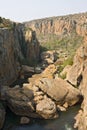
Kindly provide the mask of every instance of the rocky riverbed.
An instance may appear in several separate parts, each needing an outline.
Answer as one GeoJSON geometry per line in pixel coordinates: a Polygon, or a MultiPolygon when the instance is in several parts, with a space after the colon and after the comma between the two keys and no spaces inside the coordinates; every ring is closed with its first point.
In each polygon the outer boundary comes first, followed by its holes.
{"type": "Polygon", "coordinates": [[[73,126],[75,122],[74,118],[77,113],[78,109],[79,111],[80,105],[75,105],[77,106],[74,106],[69,109],[68,110],[68,111],[60,113],[60,115],[58,119],[51,120],[35,119],[30,118],[30,122],[26,125],[20,125],[20,117],[15,115],[16,114],[14,114],[8,109],[7,111],[9,112],[7,112],[5,124],[3,130],[37,130],[35,129],[40,130],[78,130],[74,128],[73,127],[73,126]]]}

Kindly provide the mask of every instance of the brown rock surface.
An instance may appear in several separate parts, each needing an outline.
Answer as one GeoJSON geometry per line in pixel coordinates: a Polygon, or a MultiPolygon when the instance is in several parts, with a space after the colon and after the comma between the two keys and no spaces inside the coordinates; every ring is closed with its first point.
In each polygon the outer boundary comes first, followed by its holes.
{"type": "MultiPolygon", "coordinates": [[[[54,17],[47,18],[35,20],[29,22],[25,22],[25,26],[27,27],[31,27],[34,31],[35,30],[38,36],[38,38],[42,43],[46,43],[50,38],[52,41],[51,37],[52,35],[61,36],[67,35],[69,36],[72,32],[77,34],[83,36],[87,34],[87,28],[86,30],[87,24],[87,13],[79,13],[81,14],[68,15],[64,16],[54,17]],[[44,37],[44,41],[43,39],[44,37]]],[[[57,37],[55,38],[59,38],[61,37],[57,37]]]]}
{"type": "Polygon", "coordinates": [[[70,84],[63,80],[59,78],[57,79],[53,79],[44,78],[40,79],[40,80],[38,84],[38,87],[51,98],[56,102],[59,104],[62,104],[63,105],[66,101],[70,107],[71,106],[75,104],[80,100],[81,96],[81,94],[79,90],[71,86],[70,84]]]}
{"type": "Polygon", "coordinates": [[[19,68],[17,61],[18,63],[17,59],[19,55],[20,56],[22,57],[21,51],[19,45],[18,38],[16,34],[16,32],[14,32],[11,30],[4,28],[5,29],[0,29],[0,84],[3,85],[7,85],[13,82],[18,76],[18,66],[19,68]],[[15,55],[16,54],[18,55],[15,55]]]}
{"type": "Polygon", "coordinates": [[[76,119],[76,123],[74,127],[78,127],[78,130],[87,130],[87,117],[86,119],[87,115],[87,43],[85,40],[85,43],[78,49],[74,58],[74,63],[72,67],[71,68],[71,73],[69,70],[69,75],[70,75],[72,76],[69,78],[67,79],[73,84],[75,85],[78,84],[80,90],[83,96],[83,100],[84,99],[81,106],[81,110],[80,110],[75,118],[76,119]],[[72,78],[70,78],[73,77],[75,82],[71,82],[72,81],[72,78]]]}
{"type": "Polygon", "coordinates": [[[42,66],[47,66],[54,63],[58,58],[58,53],[55,51],[46,51],[41,53],[42,66]]]}
{"type": "Polygon", "coordinates": [[[81,109],[78,113],[75,119],[76,119],[76,122],[75,127],[78,127],[78,130],[87,130],[87,66],[84,70],[83,75],[82,73],[83,79],[80,86],[81,91],[84,99],[81,106],[81,109]]]}
{"type": "Polygon", "coordinates": [[[34,118],[37,117],[39,116],[35,113],[35,105],[33,101],[34,95],[33,96],[33,91],[32,91],[28,89],[26,90],[27,89],[17,88],[10,88],[6,93],[6,95],[7,103],[9,107],[15,114],[23,116],[34,117],[34,118]]]}
{"type": "Polygon", "coordinates": [[[36,37],[35,31],[34,33],[32,30],[28,30],[24,31],[24,26],[21,25],[20,29],[18,26],[13,29],[5,28],[0,28],[0,85],[8,85],[10,84],[17,79],[18,76],[21,68],[21,64],[24,64],[28,62],[29,63],[33,65],[38,61],[39,57],[39,43],[36,37]],[[35,61],[35,63],[31,63],[34,61],[35,61]],[[31,32],[31,36],[30,34],[31,32]]]}
{"type": "Polygon", "coordinates": [[[49,98],[46,98],[44,99],[37,104],[36,108],[37,114],[38,112],[40,116],[41,115],[43,118],[47,119],[51,119],[59,117],[58,116],[55,103],[49,98]]]}
{"type": "Polygon", "coordinates": [[[78,86],[79,83],[80,85],[81,80],[80,82],[81,79],[80,78],[84,69],[86,65],[87,53],[87,44],[85,43],[77,50],[76,54],[74,58],[74,63],[70,70],[68,71],[67,76],[67,80],[72,84],[76,86],[78,86]]]}

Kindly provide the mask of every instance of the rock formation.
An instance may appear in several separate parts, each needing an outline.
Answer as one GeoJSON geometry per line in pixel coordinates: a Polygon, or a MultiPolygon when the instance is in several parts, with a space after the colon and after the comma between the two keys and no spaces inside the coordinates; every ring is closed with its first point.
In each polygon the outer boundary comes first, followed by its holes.
{"type": "MultiPolygon", "coordinates": [[[[79,113],[76,118],[76,122],[75,127],[77,127],[81,130],[87,130],[87,121],[86,117],[87,113],[86,111],[87,105],[87,100],[86,96],[87,94],[86,89],[87,89],[86,85],[87,83],[86,79],[87,73],[86,74],[87,68],[87,13],[82,14],[74,15],[70,15],[62,17],[46,18],[48,19],[37,20],[26,23],[20,24],[7,21],[6,24],[0,17],[0,100],[6,100],[8,106],[15,114],[20,115],[24,117],[30,117],[39,118],[52,119],[58,117],[58,109],[65,111],[68,106],[76,105],[81,99],[81,95],[83,95],[84,99],[79,113]],[[64,72],[67,72],[66,79],[67,81],[57,77],[55,79],[55,75],[57,71],[57,67],[53,63],[55,60],[54,52],[52,53],[48,52],[47,56],[45,60],[49,66],[40,74],[36,74],[27,79],[29,83],[22,85],[22,89],[19,85],[12,88],[3,85],[10,85],[13,81],[17,79],[18,76],[21,76],[21,73],[25,72],[30,70],[34,72],[34,69],[27,67],[26,64],[31,66],[36,67],[37,63],[39,59],[39,43],[37,39],[38,38],[41,43],[46,43],[51,40],[56,41],[60,38],[61,42],[60,46],[64,44],[63,49],[67,48],[67,44],[66,44],[68,40],[65,40],[67,38],[73,39],[73,35],[75,39],[77,36],[85,37],[85,43],[78,49],[76,54],[74,58],[74,65],[64,72]],[[80,90],[73,87],[73,86],[81,88],[80,90]],[[36,32],[38,37],[36,39],[36,32]],[[64,38],[63,42],[62,39],[64,38]],[[60,92],[61,89],[61,94],[60,92]]],[[[5,114],[5,110],[0,108],[0,119],[1,121],[0,128],[2,128],[4,120],[5,114]],[[2,118],[2,112],[4,116],[2,118]]],[[[69,47],[71,46],[67,52],[77,48],[73,48],[76,44],[76,40],[72,47],[70,42],[68,43],[69,47]]],[[[55,64],[62,61],[63,60],[58,60],[55,64]]],[[[42,60],[46,53],[43,53],[42,60]]],[[[67,58],[66,54],[63,55],[67,58]]],[[[62,50],[59,51],[62,53],[62,50]]]]}
{"type": "Polygon", "coordinates": [[[9,85],[15,80],[16,80],[19,74],[21,68],[19,67],[23,64],[31,64],[33,67],[35,63],[36,64],[39,58],[39,42],[38,42],[36,37],[35,32],[31,31],[33,30],[26,30],[25,32],[23,27],[16,26],[18,27],[15,27],[10,29],[6,27],[2,28],[0,28],[0,85],[9,85]]]}
{"type": "Polygon", "coordinates": [[[84,34],[86,31],[87,14],[87,13],[82,13],[80,14],[69,15],[56,17],[47,18],[36,20],[31,21],[29,22],[25,22],[25,26],[27,27],[31,27],[32,29],[36,31],[37,35],[44,34],[45,36],[49,34],[61,35],[59,36],[66,34],[71,34],[72,32],[76,32],[76,33],[84,36],[84,34]]]}
{"type": "Polygon", "coordinates": [[[81,98],[81,94],[79,90],[73,87],[68,83],[62,79],[59,78],[55,79],[55,75],[54,77],[56,71],[56,67],[54,65],[50,65],[40,74],[33,75],[30,79],[29,77],[29,83],[25,84],[24,83],[21,89],[20,86],[16,86],[13,88],[8,88],[6,92],[5,96],[8,106],[14,113],[18,115],[30,117],[37,118],[51,119],[59,117],[58,116],[58,111],[57,111],[59,107],[62,107],[66,109],[65,104],[67,104],[67,108],[69,106],[75,105],[78,101],[79,102],[81,98]],[[53,69],[48,69],[51,68],[53,69]],[[61,90],[61,94],[60,92],[61,90]]]}
{"type": "Polygon", "coordinates": [[[67,78],[68,82],[78,87],[79,87],[80,90],[83,96],[83,100],[84,99],[82,103],[81,108],[78,113],[76,117],[75,116],[76,122],[74,126],[75,128],[78,127],[78,130],[87,130],[87,121],[86,117],[87,113],[86,111],[87,105],[87,90],[86,92],[87,88],[87,84],[86,86],[87,82],[87,42],[86,37],[87,37],[86,35],[87,29],[85,33],[84,31],[84,42],[82,46],[78,49],[74,58],[74,63],[72,67],[70,69],[67,74],[67,78]]]}

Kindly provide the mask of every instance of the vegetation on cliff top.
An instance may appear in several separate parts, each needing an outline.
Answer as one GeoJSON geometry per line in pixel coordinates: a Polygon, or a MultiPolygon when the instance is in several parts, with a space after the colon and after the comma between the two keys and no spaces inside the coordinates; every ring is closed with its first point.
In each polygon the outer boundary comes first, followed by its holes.
{"type": "Polygon", "coordinates": [[[13,29],[16,25],[16,23],[11,21],[8,19],[7,19],[0,17],[0,28],[4,28],[13,29]]]}

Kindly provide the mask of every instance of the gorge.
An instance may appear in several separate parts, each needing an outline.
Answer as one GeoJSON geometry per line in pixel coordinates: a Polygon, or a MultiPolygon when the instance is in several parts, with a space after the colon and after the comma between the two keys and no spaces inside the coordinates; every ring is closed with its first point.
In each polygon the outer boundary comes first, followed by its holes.
{"type": "Polygon", "coordinates": [[[75,118],[76,120],[74,127],[80,130],[87,130],[86,111],[87,102],[86,99],[86,81],[86,72],[87,66],[86,68],[87,56],[87,13],[80,14],[70,15],[65,16],[48,18],[22,23],[16,23],[5,19],[0,17],[0,101],[0,128],[2,128],[5,119],[6,109],[8,106],[11,111],[17,115],[22,116],[19,118],[25,117],[29,119],[31,117],[35,118],[54,119],[59,117],[59,111],[68,111],[68,107],[70,107],[76,104],[81,102],[83,100],[80,110],[75,118]],[[13,87],[11,84],[19,78],[24,80],[26,72],[34,74],[30,77],[27,77],[27,83],[23,83],[21,86],[17,84],[13,87]],[[41,69],[41,72],[38,72],[37,69],[38,65],[41,69]]]}

